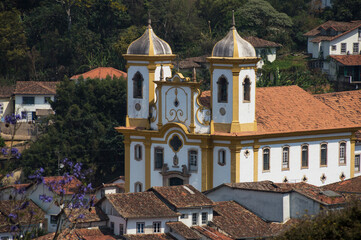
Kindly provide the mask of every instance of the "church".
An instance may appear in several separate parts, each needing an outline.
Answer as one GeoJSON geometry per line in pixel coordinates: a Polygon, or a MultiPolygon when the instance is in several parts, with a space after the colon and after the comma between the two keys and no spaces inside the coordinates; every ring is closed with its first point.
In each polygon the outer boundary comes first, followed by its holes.
{"type": "Polygon", "coordinates": [[[149,21],[147,29],[142,36],[130,44],[124,57],[127,61],[127,108],[126,125],[115,129],[124,136],[125,156],[125,192],[140,192],[155,186],[166,186],[190,184],[202,192],[224,183],[246,182],[268,180],[275,182],[305,182],[319,186],[360,175],[360,161],[355,161],[355,134],[360,127],[313,96],[297,86],[291,86],[256,88],[256,73],[258,60],[254,47],[237,33],[234,21],[226,37],[215,44],[211,56],[206,59],[210,62],[211,90],[202,92],[194,71],[192,78],[185,77],[180,73],[172,74],[172,61],[175,57],[168,43],[156,36],[149,21]]]}

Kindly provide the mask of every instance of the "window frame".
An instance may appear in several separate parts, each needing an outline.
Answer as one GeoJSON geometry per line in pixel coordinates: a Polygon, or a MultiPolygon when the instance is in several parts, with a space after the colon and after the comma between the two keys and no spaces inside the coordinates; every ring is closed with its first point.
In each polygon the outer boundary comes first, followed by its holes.
{"type": "Polygon", "coordinates": [[[144,234],[145,222],[136,222],[136,234],[144,234]]]}
{"type": "Polygon", "coordinates": [[[321,143],[320,144],[320,167],[327,167],[328,159],[328,144],[327,142],[323,142],[321,143]],[[326,146],[326,150],[324,151],[326,151],[325,164],[322,164],[322,146],[324,145],[326,146]]]}
{"type": "Polygon", "coordinates": [[[180,219],[188,219],[188,214],[181,214],[180,219]]]}
{"type": "Polygon", "coordinates": [[[347,52],[347,43],[341,43],[341,54],[346,54],[347,52]]]}
{"type": "Polygon", "coordinates": [[[164,162],[164,148],[159,146],[158,146],[154,148],[154,170],[161,170],[163,168],[164,162]],[[162,161],[161,166],[162,167],[158,168],[156,163],[157,161],[157,150],[161,150],[162,152],[162,161]]]}
{"type": "Polygon", "coordinates": [[[209,223],[208,222],[208,213],[206,212],[202,212],[201,215],[201,221],[202,225],[209,223]]]}
{"type": "Polygon", "coordinates": [[[265,172],[270,172],[270,159],[271,153],[270,155],[271,151],[270,152],[271,148],[267,146],[268,147],[263,147],[262,150],[262,171],[265,172]],[[268,152],[267,155],[268,153],[268,169],[263,168],[265,167],[265,157],[264,159],[265,154],[265,150],[269,151],[268,152]]]}
{"type": "Polygon", "coordinates": [[[22,96],[22,105],[35,105],[35,97],[33,96],[22,96]],[[33,99],[32,100],[32,101],[29,100],[33,99]]]}
{"type": "Polygon", "coordinates": [[[360,172],[361,164],[360,165],[361,159],[361,154],[355,154],[355,157],[354,170],[357,174],[358,173],[360,172]],[[356,159],[358,156],[358,165],[356,159]],[[358,171],[356,168],[357,164],[358,166],[358,171]]]}
{"type": "Polygon", "coordinates": [[[49,99],[51,102],[51,97],[49,96],[45,96],[44,99],[44,104],[50,104],[49,99]]]}
{"type": "Polygon", "coordinates": [[[290,169],[290,146],[286,145],[282,147],[282,171],[286,171],[290,169]],[[285,154],[285,149],[287,149],[287,159],[286,159],[287,161],[285,161],[285,154]],[[285,168],[284,165],[285,162],[288,164],[287,165],[285,168]]]}
{"type": "Polygon", "coordinates": [[[338,153],[339,159],[339,165],[342,166],[346,165],[347,163],[347,142],[345,141],[340,141],[339,144],[339,155],[338,153]],[[344,143],[344,147],[343,154],[344,154],[343,158],[343,162],[341,162],[341,148],[344,143]]]}
{"type": "Polygon", "coordinates": [[[249,77],[247,76],[246,76],[242,84],[243,86],[243,102],[247,103],[251,102],[251,83],[252,83],[249,77]],[[248,86],[247,92],[246,91],[246,86],[248,86]],[[246,97],[246,93],[249,93],[247,95],[247,100],[246,97]]]}
{"type": "Polygon", "coordinates": [[[226,164],[227,157],[226,154],[226,149],[222,148],[218,150],[218,164],[221,166],[225,166],[226,164]],[[222,156],[223,162],[221,162],[221,155],[224,155],[222,156]]]}
{"type": "Polygon", "coordinates": [[[359,43],[357,42],[358,43],[353,43],[353,54],[358,54],[359,52],[359,43]],[[355,50],[356,48],[356,52],[355,50]]]}
{"type": "Polygon", "coordinates": [[[143,88],[144,78],[142,74],[138,71],[134,74],[134,75],[132,79],[133,83],[133,98],[136,99],[142,99],[143,97],[143,88]]]}
{"type": "Polygon", "coordinates": [[[301,147],[301,169],[308,169],[309,167],[309,144],[305,143],[306,144],[302,144],[301,147]],[[307,147],[307,164],[305,167],[303,164],[303,148],[306,147],[307,147]]]}
{"type": "Polygon", "coordinates": [[[136,144],[134,147],[134,159],[138,161],[141,161],[142,159],[142,145],[140,144],[136,144]]]}
{"type": "Polygon", "coordinates": [[[50,224],[56,225],[58,222],[58,216],[56,215],[50,215],[50,224]]]}
{"type": "Polygon", "coordinates": [[[124,224],[121,224],[120,222],[119,227],[119,235],[122,235],[120,236],[124,235],[124,224]]]}
{"type": "Polygon", "coordinates": [[[153,233],[160,233],[161,231],[161,221],[157,221],[153,222],[153,233]]]}
{"type": "Polygon", "coordinates": [[[198,150],[196,149],[189,149],[188,152],[188,166],[189,172],[197,172],[198,170],[198,150]],[[191,166],[191,161],[192,151],[194,155],[195,152],[196,161],[195,164],[196,162],[194,169],[191,168],[192,164],[191,166]]]}
{"type": "Polygon", "coordinates": [[[337,51],[337,45],[331,45],[331,51],[337,51]]]}
{"type": "Polygon", "coordinates": [[[134,192],[142,192],[143,190],[143,184],[140,182],[138,181],[134,183],[134,192]],[[139,187],[140,187],[140,189],[136,189],[139,187]],[[138,191],[139,190],[141,191],[138,191]]]}
{"type": "Polygon", "coordinates": [[[198,213],[193,213],[192,216],[192,226],[199,224],[198,223],[198,213]]]}
{"type": "Polygon", "coordinates": [[[229,82],[227,78],[223,75],[222,75],[218,78],[217,85],[217,92],[218,90],[217,98],[217,102],[220,103],[228,103],[228,88],[229,82]],[[221,94],[223,93],[224,90],[225,92],[225,94],[221,94]]]}

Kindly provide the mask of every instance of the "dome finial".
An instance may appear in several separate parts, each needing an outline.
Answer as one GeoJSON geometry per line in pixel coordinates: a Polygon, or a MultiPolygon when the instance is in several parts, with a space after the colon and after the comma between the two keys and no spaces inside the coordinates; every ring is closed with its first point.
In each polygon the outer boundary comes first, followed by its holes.
{"type": "Polygon", "coordinates": [[[150,11],[148,11],[148,28],[151,28],[151,22],[150,11]]]}
{"type": "Polygon", "coordinates": [[[232,10],[232,29],[235,29],[235,21],[234,10],[232,10]]]}

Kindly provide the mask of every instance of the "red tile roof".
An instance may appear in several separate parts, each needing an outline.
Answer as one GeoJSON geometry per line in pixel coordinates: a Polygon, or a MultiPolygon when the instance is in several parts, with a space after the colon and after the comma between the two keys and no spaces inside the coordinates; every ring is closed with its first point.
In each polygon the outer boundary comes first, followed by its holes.
{"type": "MultiPolygon", "coordinates": [[[[116,238],[112,237],[110,231],[108,231],[101,229],[97,228],[85,229],[86,228],[80,229],[70,229],[66,228],[68,229],[63,230],[58,237],[58,239],[67,240],[80,240],[78,239],[87,240],[116,240],[116,238]]],[[[36,238],[36,240],[52,240],[54,237],[54,233],[52,233],[36,238]]]]}
{"type": "Polygon", "coordinates": [[[177,233],[183,237],[188,240],[192,240],[201,239],[201,237],[195,232],[190,228],[183,223],[181,222],[167,222],[166,225],[173,231],[177,233]]]}
{"type": "MultiPolygon", "coordinates": [[[[76,177],[72,176],[69,177],[72,177],[72,181],[63,187],[65,188],[65,194],[68,195],[73,194],[78,192],[79,186],[83,185],[82,184],[76,177]]],[[[58,182],[59,184],[59,181],[64,180],[64,177],[62,176],[51,176],[47,177],[44,177],[44,181],[45,185],[49,186],[54,183],[58,182]]],[[[54,189],[54,192],[58,194],[60,194],[60,189],[54,189]]],[[[61,186],[58,184],[54,185],[57,186],[61,186]]]]}
{"type": "Polygon", "coordinates": [[[361,25],[361,21],[359,19],[358,21],[346,22],[328,21],[320,25],[315,28],[304,34],[306,36],[316,36],[321,33],[321,28],[325,29],[326,30],[330,28],[334,29],[334,30],[339,32],[343,32],[355,29],[356,28],[360,25],[361,25]]]}
{"type": "Polygon", "coordinates": [[[158,234],[140,234],[124,235],[125,239],[130,240],[172,240],[176,239],[174,238],[168,234],[160,233],[158,234]]]}
{"type": "Polygon", "coordinates": [[[2,85],[4,86],[0,86],[0,98],[8,98],[13,94],[15,87],[13,86],[8,86],[2,85]]]}
{"type": "Polygon", "coordinates": [[[331,58],[342,64],[346,66],[361,66],[361,55],[330,55],[331,58]]]}
{"type": "Polygon", "coordinates": [[[269,47],[280,47],[283,45],[274,42],[263,39],[256,37],[252,36],[244,37],[244,39],[250,43],[251,43],[252,46],[256,48],[269,47]]]}
{"type": "Polygon", "coordinates": [[[208,198],[203,194],[196,189],[191,185],[187,184],[187,185],[174,186],[162,187],[153,187],[147,191],[153,191],[158,194],[168,202],[176,208],[183,208],[202,207],[213,206],[213,201],[208,198]]]}
{"type": "Polygon", "coordinates": [[[97,222],[106,221],[109,219],[107,215],[98,207],[92,207],[88,209],[83,208],[73,209],[64,209],[64,211],[65,215],[70,222],[77,223],[84,223],[97,222]],[[80,218],[79,215],[83,215],[85,217],[80,218]]]}
{"type": "Polygon", "coordinates": [[[194,229],[202,235],[206,237],[207,239],[214,240],[231,240],[233,239],[229,237],[222,233],[218,231],[213,228],[206,226],[193,226],[192,229],[194,229]]]}
{"type": "Polygon", "coordinates": [[[59,85],[59,82],[55,82],[37,81],[17,81],[14,93],[16,95],[55,95],[56,93],[56,89],[58,83],[59,85]]]}
{"type": "Polygon", "coordinates": [[[210,108],[211,104],[211,91],[203,91],[200,96],[199,99],[200,103],[204,106],[208,108],[210,108]]]}
{"type": "Polygon", "coordinates": [[[102,79],[106,79],[107,76],[110,76],[112,79],[114,76],[118,78],[120,77],[127,78],[127,73],[124,72],[120,70],[110,67],[99,67],[89,71],[82,74],[75,75],[69,78],[74,80],[79,78],[81,76],[85,79],[89,78],[91,79],[95,79],[97,78],[102,79]]]}
{"type": "Polygon", "coordinates": [[[323,186],[322,189],[332,190],[333,191],[343,193],[350,193],[361,194],[361,176],[357,176],[359,177],[350,178],[350,179],[334,183],[323,186]]]}
{"type": "Polygon", "coordinates": [[[147,218],[151,217],[154,218],[173,217],[177,217],[180,215],[169,208],[152,192],[138,192],[136,193],[125,193],[107,194],[105,197],[113,206],[118,213],[124,218],[147,218]]]}

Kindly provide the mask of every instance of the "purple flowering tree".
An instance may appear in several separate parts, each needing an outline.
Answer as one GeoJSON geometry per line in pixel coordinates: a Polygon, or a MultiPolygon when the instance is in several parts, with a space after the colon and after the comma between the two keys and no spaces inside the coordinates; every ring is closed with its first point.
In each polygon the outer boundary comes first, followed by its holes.
{"type": "MultiPolygon", "coordinates": [[[[20,197],[25,199],[19,201],[14,199],[17,203],[13,210],[9,211],[5,217],[7,222],[11,225],[11,229],[15,237],[21,239],[26,239],[35,236],[33,229],[27,228],[21,224],[22,220],[18,217],[20,211],[20,214],[29,211],[29,206],[32,201],[28,199],[32,196],[32,200],[37,203],[40,208],[46,209],[49,205],[53,204],[59,208],[59,213],[57,221],[56,231],[53,235],[53,239],[63,238],[65,234],[70,233],[72,229],[76,228],[77,224],[92,209],[94,202],[94,197],[89,196],[93,190],[91,184],[85,183],[86,177],[91,171],[83,170],[81,163],[74,163],[67,159],[62,160],[63,169],[63,173],[61,176],[49,177],[43,177],[44,169],[41,168],[35,171],[35,173],[29,177],[31,184],[24,188],[18,190],[15,188],[20,197]],[[34,199],[34,194],[36,191],[37,187],[45,187],[48,191],[41,191],[43,194],[36,196],[39,199],[34,199]]],[[[29,226],[32,224],[30,221],[29,226]]]]}

